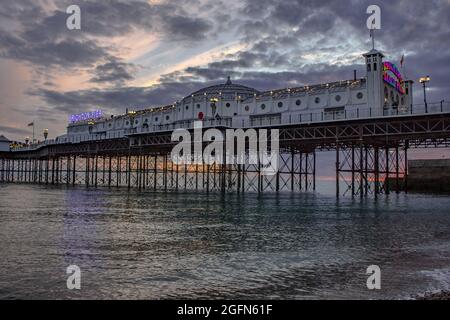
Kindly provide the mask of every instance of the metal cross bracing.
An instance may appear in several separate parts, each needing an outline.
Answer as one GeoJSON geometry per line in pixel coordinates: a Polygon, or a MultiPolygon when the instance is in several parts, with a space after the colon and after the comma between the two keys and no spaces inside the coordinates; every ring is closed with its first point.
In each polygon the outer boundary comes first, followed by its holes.
{"type": "Polygon", "coordinates": [[[336,154],[336,194],[340,196],[340,189],[343,183],[344,186],[342,191],[344,195],[349,194],[353,196],[366,196],[370,194],[377,196],[382,193],[388,194],[392,191],[398,193],[402,190],[407,191],[407,159],[408,145],[402,146],[398,145],[394,146],[365,145],[361,144],[339,145],[336,154]]]}

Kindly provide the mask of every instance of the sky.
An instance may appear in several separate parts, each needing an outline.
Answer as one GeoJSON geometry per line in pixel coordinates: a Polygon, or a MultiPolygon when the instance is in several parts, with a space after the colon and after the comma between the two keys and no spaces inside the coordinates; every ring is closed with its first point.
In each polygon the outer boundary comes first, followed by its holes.
{"type": "Polygon", "coordinates": [[[366,8],[372,4],[380,5],[382,12],[382,29],[376,33],[376,47],[396,64],[404,54],[406,77],[415,81],[415,103],[421,103],[424,97],[417,80],[420,76],[430,75],[429,101],[450,100],[450,0],[348,1],[336,0],[185,0],[181,1],[149,0],[104,0],[100,1],[52,0],[0,0],[0,133],[13,140],[23,140],[32,133],[27,123],[34,121],[38,140],[44,128],[49,128],[50,137],[64,134],[69,114],[101,109],[110,114],[124,113],[125,109],[140,109],[171,103],[205,86],[225,82],[228,75],[234,82],[264,90],[298,86],[353,78],[353,69],[357,69],[359,78],[365,76],[361,54],[371,49],[371,42],[366,25],[366,8]],[[66,26],[66,8],[74,3],[81,8],[81,30],[68,30],[66,26]]]}

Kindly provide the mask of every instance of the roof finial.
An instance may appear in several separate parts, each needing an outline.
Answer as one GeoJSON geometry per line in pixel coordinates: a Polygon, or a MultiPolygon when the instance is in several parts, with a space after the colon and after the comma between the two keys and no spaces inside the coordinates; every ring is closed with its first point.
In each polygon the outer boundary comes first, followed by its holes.
{"type": "Polygon", "coordinates": [[[231,85],[232,84],[230,76],[228,76],[227,79],[226,85],[231,85]]]}
{"type": "Polygon", "coordinates": [[[372,50],[375,50],[375,29],[371,28],[373,29],[370,29],[370,37],[372,41],[372,50]]]}

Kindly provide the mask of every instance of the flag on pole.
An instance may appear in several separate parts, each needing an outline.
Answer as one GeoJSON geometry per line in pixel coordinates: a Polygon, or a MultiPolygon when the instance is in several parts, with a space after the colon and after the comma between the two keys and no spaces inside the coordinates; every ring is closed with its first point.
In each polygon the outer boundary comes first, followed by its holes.
{"type": "Polygon", "coordinates": [[[404,55],[402,55],[400,62],[401,68],[403,68],[404,62],[404,55]]]}
{"type": "Polygon", "coordinates": [[[34,122],[32,122],[27,125],[29,127],[34,126],[34,122]]]}

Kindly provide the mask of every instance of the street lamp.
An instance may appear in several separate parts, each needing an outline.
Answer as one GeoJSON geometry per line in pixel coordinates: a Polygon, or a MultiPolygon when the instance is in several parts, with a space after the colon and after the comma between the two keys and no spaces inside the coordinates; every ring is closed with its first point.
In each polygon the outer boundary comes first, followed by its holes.
{"type": "Polygon", "coordinates": [[[27,146],[30,140],[29,136],[28,138],[27,136],[25,139],[25,143],[27,146]]]}
{"type": "Polygon", "coordinates": [[[425,113],[428,113],[428,108],[426,96],[426,84],[432,79],[428,76],[424,76],[426,77],[421,77],[419,80],[420,83],[422,83],[424,92],[424,97],[425,109],[425,113]]]}
{"type": "Polygon", "coordinates": [[[43,133],[45,141],[47,140],[49,130],[48,129],[44,129],[43,133]]]}

